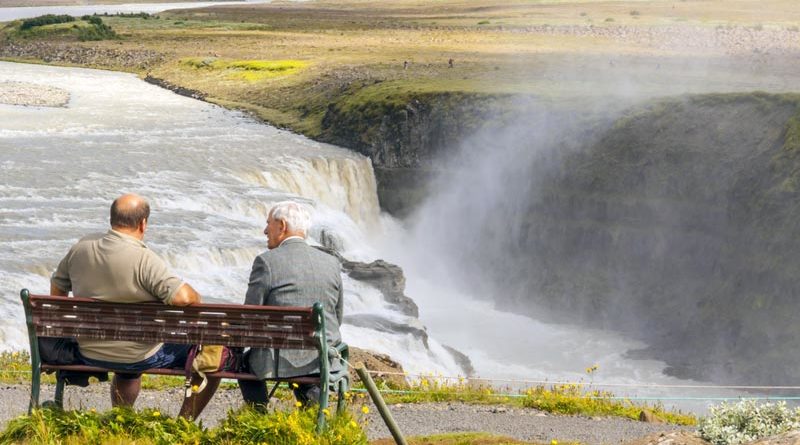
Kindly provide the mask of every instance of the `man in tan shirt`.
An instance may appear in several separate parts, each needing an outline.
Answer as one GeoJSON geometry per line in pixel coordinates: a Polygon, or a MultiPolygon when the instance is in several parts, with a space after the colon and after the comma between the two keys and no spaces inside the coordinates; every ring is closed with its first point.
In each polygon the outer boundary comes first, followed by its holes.
{"type": "MultiPolygon", "coordinates": [[[[200,302],[200,297],[194,289],[171,272],[163,260],[142,242],[147,227],[150,209],[146,200],[134,194],[126,194],[116,199],[111,206],[110,217],[111,229],[104,234],[95,234],[84,237],[73,246],[59,264],[51,279],[51,295],[67,296],[71,292],[77,296],[122,303],[160,301],[167,305],[184,306],[200,302]]],[[[132,406],[139,394],[141,383],[141,372],[147,369],[160,367],[167,368],[184,367],[191,345],[141,343],[128,341],[78,340],[80,359],[86,364],[115,370],[111,388],[112,405],[132,406]]],[[[185,399],[179,415],[196,419],[216,390],[220,379],[210,379],[203,392],[185,399]]]]}

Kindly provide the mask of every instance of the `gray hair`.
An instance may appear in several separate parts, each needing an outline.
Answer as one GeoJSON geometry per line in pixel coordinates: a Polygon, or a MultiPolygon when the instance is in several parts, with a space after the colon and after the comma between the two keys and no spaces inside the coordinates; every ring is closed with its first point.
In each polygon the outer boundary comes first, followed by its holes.
{"type": "Polygon", "coordinates": [[[288,230],[303,232],[306,236],[311,226],[311,215],[309,210],[306,205],[291,201],[282,201],[274,205],[270,211],[273,219],[280,220],[285,222],[288,230]]]}

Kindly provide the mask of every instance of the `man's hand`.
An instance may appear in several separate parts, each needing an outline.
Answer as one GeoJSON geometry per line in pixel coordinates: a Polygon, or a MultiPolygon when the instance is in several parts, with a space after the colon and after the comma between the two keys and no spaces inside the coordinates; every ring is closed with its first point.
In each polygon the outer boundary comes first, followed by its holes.
{"type": "Polygon", "coordinates": [[[188,284],[184,283],[177,291],[171,300],[169,304],[176,306],[185,306],[201,302],[201,298],[199,294],[188,284]]]}
{"type": "Polygon", "coordinates": [[[64,297],[68,296],[69,292],[61,289],[51,282],[50,287],[50,295],[55,296],[64,296],[64,297]]]}

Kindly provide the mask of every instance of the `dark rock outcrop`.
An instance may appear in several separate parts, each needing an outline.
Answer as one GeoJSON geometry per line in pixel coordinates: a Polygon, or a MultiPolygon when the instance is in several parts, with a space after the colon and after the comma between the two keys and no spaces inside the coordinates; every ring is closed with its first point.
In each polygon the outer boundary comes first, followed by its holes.
{"type": "Polygon", "coordinates": [[[149,83],[174,92],[179,95],[199,100],[206,100],[206,94],[199,91],[172,84],[164,80],[152,76],[148,74],[143,80],[149,83]]]}
{"type": "Polygon", "coordinates": [[[382,260],[377,260],[367,264],[359,262],[345,260],[342,264],[344,270],[351,278],[371,285],[377,288],[383,294],[386,301],[396,306],[402,313],[412,317],[419,317],[419,312],[418,307],[415,302],[404,294],[405,286],[405,278],[402,269],[398,266],[382,260]]]}
{"type": "Polygon", "coordinates": [[[332,103],[328,108],[322,121],[321,140],[353,149],[371,159],[375,170],[379,198],[382,208],[397,216],[404,216],[410,213],[429,192],[430,182],[439,168],[441,158],[453,154],[463,140],[487,125],[500,128],[505,121],[497,116],[514,116],[513,110],[519,103],[510,96],[458,93],[421,93],[397,98],[389,97],[382,101],[368,101],[358,104],[348,102],[332,103]],[[490,121],[486,116],[495,116],[490,121]]]}

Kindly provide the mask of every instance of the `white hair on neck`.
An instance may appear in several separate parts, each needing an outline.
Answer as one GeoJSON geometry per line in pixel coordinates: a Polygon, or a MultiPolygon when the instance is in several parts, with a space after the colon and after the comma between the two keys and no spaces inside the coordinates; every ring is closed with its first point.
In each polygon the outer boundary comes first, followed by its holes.
{"type": "Polygon", "coordinates": [[[273,219],[280,220],[285,222],[289,231],[301,231],[306,237],[311,226],[311,215],[309,210],[306,205],[291,201],[282,201],[275,204],[270,211],[273,219]]]}

